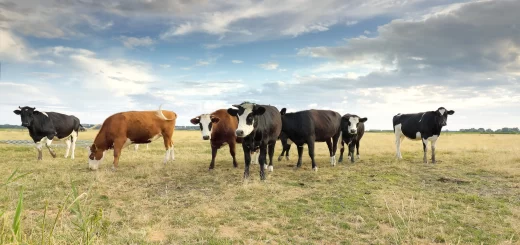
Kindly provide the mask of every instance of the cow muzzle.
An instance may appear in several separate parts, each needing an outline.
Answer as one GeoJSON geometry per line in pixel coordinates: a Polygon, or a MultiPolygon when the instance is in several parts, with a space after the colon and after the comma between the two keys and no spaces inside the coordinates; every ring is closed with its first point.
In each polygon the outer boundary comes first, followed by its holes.
{"type": "Polygon", "coordinates": [[[244,131],[242,130],[236,130],[236,136],[239,137],[243,137],[244,135],[244,131]]]}
{"type": "Polygon", "coordinates": [[[210,136],[203,136],[203,138],[202,136],[203,140],[209,140],[210,138],[210,136]]]}
{"type": "Polygon", "coordinates": [[[350,130],[350,134],[357,134],[357,130],[350,130]]]}

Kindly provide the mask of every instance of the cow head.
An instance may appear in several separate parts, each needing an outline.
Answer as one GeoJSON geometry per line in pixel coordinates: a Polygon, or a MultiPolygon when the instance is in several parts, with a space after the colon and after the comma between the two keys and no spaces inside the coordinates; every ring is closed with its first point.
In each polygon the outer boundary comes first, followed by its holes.
{"type": "Polygon", "coordinates": [[[341,129],[343,133],[352,134],[357,134],[358,130],[358,127],[360,123],[363,123],[367,121],[367,118],[360,118],[359,116],[353,115],[346,115],[342,117],[341,128],[341,129]]]}
{"type": "Polygon", "coordinates": [[[89,160],[88,165],[89,169],[96,170],[98,169],[99,165],[99,164],[103,159],[105,154],[105,150],[99,148],[94,144],[92,144],[89,148],[89,160]]]}
{"type": "Polygon", "coordinates": [[[242,104],[238,105],[232,105],[238,109],[229,108],[228,111],[229,114],[238,118],[238,126],[235,133],[237,137],[245,137],[254,132],[255,124],[258,120],[258,116],[265,114],[265,108],[256,104],[247,102],[243,102],[242,104]]]}
{"type": "Polygon", "coordinates": [[[439,125],[440,126],[445,126],[447,125],[447,121],[448,115],[453,115],[455,112],[452,110],[448,110],[443,107],[439,107],[435,112],[436,116],[436,121],[439,125]]]}
{"type": "Polygon", "coordinates": [[[210,140],[211,138],[211,132],[213,124],[214,123],[218,123],[220,119],[217,117],[213,115],[207,114],[203,114],[190,120],[191,123],[195,125],[199,125],[201,130],[203,140],[210,140]]]}
{"type": "Polygon", "coordinates": [[[40,113],[33,107],[29,107],[25,106],[26,107],[19,107],[19,110],[14,110],[14,113],[21,116],[21,122],[22,122],[21,126],[27,127],[31,126],[32,123],[34,119],[34,114],[40,113]]]}

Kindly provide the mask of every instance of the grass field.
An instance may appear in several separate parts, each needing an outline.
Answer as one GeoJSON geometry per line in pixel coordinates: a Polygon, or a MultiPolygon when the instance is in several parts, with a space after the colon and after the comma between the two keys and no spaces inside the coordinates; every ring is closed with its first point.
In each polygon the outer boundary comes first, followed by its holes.
{"type": "MultiPolygon", "coordinates": [[[[53,160],[45,150],[43,162],[36,162],[37,152],[33,147],[0,145],[0,185],[18,168],[18,174],[30,173],[0,188],[0,215],[5,212],[0,221],[0,227],[5,237],[9,237],[21,189],[23,186],[23,209],[21,213],[21,240],[31,244],[49,243],[56,244],[191,244],[338,244],[429,244],[433,243],[464,244],[520,244],[520,135],[485,135],[463,134],[443,135],[437,143],[437,165],[422,164],[422,146],[420,142],[404,141],[402,147],[403,161],[394,160],[394,135],[386,133],[367,133],[362,141],[361,150],[362,159],[354,164],[343,163],[334,167],[330,166],[325,142],[317,144],[318,173],[311,171],[310,160],[305,149],[303,167],[297,171],[293,169],[297,155],[295,149],[291,152],[291,161],[274,161],[274,173],[269,173],[266,182],[259,181],[258,166],[253,165],[250,181],[243,182],[243,156],[239,147],[239,169],[233,169],[227,146],[219,151],[215,171],[207,171],[211,157],[209,142],[200,140],[200,133],[195,131],[177,131],[174,136],[176,161],[167,165],[162,164],[164,153],[161,140],[152,143],[149,150],[142,146],[137,152],[127,149],[123,151],[118,171],[110,171],[112,156],[108,154],[97,172],[87,170],[87,150],[78,146],[75,160],[63,159],[64,147],[55,148],[59,157],[53,160]],[[78,192],[73,194],[73,184],[78,192]]],[[[28,133],[21,131],[0,131],[0,139],[29,139],[28,133]]],[[[80,139],[93,139],[96,131],[80,132],[80,139]]],[[[281,154],[281,147],[278,143],[275,155],[281,154]]]]}

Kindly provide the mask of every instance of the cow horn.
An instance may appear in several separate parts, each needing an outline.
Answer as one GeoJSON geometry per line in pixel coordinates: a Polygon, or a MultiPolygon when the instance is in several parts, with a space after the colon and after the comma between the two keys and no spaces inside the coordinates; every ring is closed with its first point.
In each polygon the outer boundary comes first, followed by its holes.
{"type": "Polygon", "coordinates": [[[235,104],[231,106],[236,107],[238,108],[240,106],[235,104]]]}
{"type": "Polygon", "coordinates": [[[18,105],[19,109],[23,109],[19,106],[18,105]]]}

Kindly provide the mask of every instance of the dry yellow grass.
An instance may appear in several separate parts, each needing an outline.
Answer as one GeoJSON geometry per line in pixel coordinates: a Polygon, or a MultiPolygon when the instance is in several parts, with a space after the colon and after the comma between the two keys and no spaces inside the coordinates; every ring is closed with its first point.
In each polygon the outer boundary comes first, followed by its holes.
{"type": "MultiPolygon", "coordinates": [[[[219,151],[215,171],[207,171],[211,157],[209,142],[200,140],[200,133],[195,131],[177,131],[174,135],[176,162],[166,165],[162,164],[164,153],[161,140],[152,143],[149,150],[143,147],[136,152],[131,149],[123,150],[118,172],[110,171],[112,156],[108,155],[97,172],[87,170],[87,150],[78,146],[75,160],[63,159],[64,148],[56,148],[59,157],[53,160],[46,151],[43,162],[36,162],[36,150],[32,147],[0,145],[0,182],[18,168],[21,173],[32,173],[0,190],[0,212],[7,211],[3,218],[8,223],[13,215],[18,197],[18,186],[24,186],[23,232],[28,243],[39,243],[45,203],[48,203],[47,224],[52,222],[65,198],[70,193],[72,180],[81,193],[88,193],[84,206],[92,210],[102,209],[106,230],[95,237],[94,244],[153,244],[204,243],[287,244],[304,243],[335,244],[339,243],[402,244],[458,243],[517,244],[520,238],[520,136],[457,134],[442,135],[437,145],[437,165],[422,164],[422,147],[420,143],[406,140],[402,146],[403,161],[395,160],[394,136],[386,133],[367,133],[361,143],[361,161],[330,167],[325,143],[317,144],[318,173],[311,171],[310,160],[305,149],[303,167],[295,172],[293,168],[297,155],[295,149],[291,153],[291,161],[274,161],[274,172],[269,174],[265,182],[259,181],[258,166],[253,166],[250,181],[243,182],[243,156],[239,147],[239,169],[233,169],[227,146],[219,151]],[[442,177],[467,181],[462,183],[437,181],[442,177]]],[[[78,243],[78,235],[71,222],[77,217],[65,211],[56,228],[52,242],[56,244],[78,243]]],[[[0,139],[30,139],[26,131],[0,131],[0,139]]],[[[93,139],[96,131],[80,132],[80,139],[93,139]]],[[[279,143],[275,155],[282,151],[279,143]]]]}

